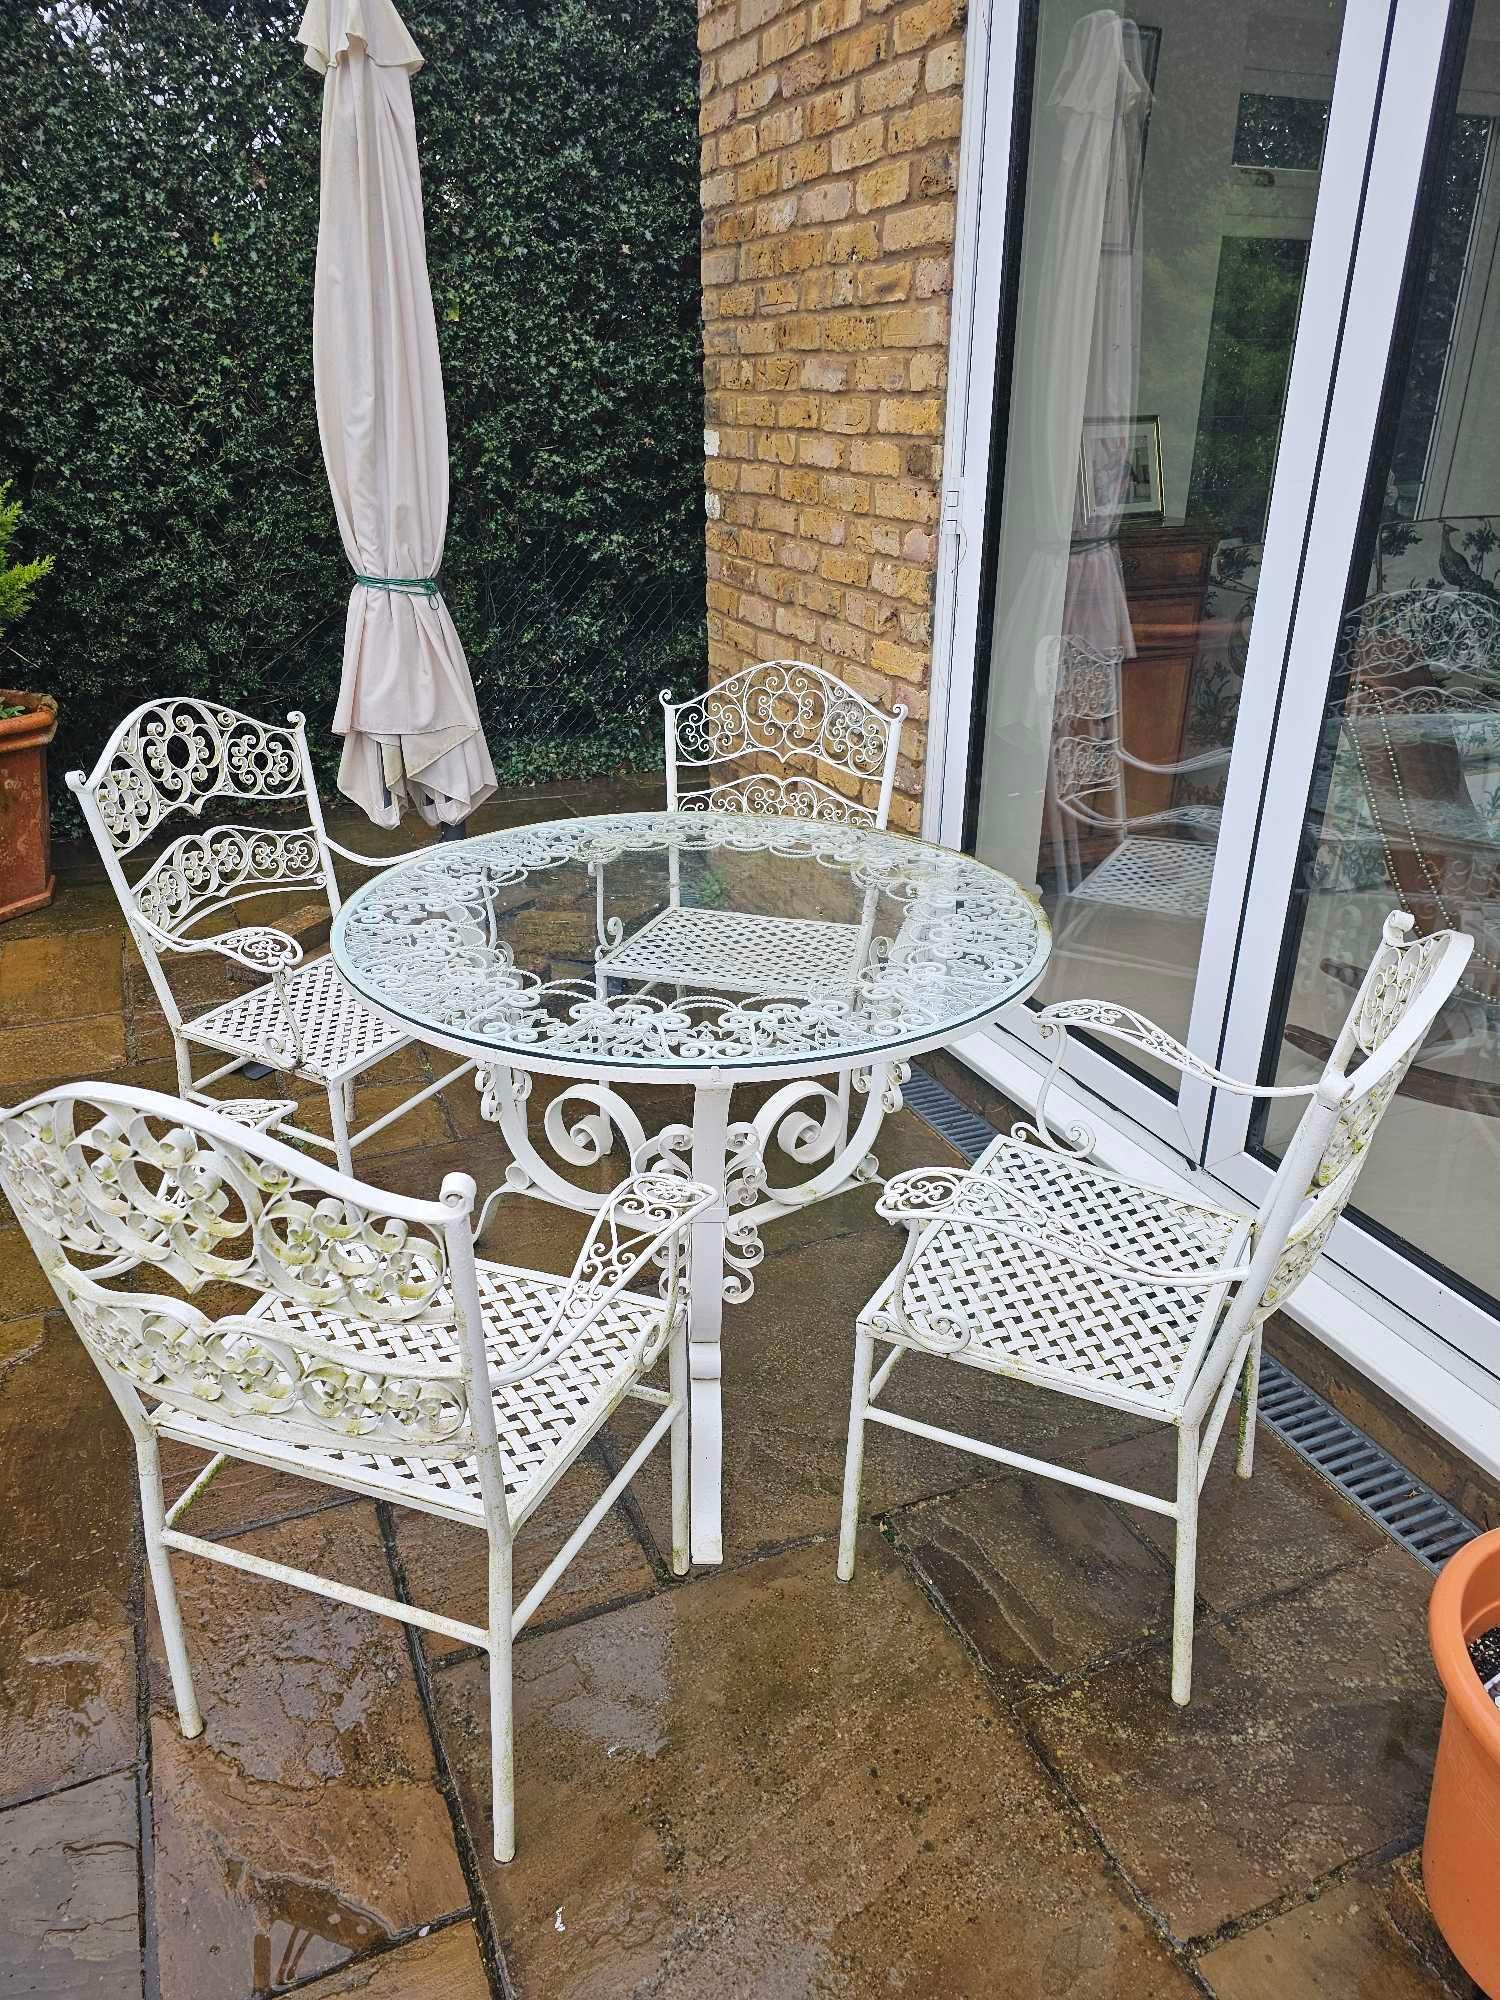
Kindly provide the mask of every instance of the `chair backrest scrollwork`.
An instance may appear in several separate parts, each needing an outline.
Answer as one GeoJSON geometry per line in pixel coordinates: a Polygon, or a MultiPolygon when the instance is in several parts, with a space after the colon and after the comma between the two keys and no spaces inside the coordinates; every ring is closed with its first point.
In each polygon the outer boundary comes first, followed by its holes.
{"type": "Polygon", "coordinates": [[[774,660],[747,667],[714,684],[705,694],[676,705],[664,692],[668,805],[671,810],[718,810],[838,821],[884,827],[888,820],[905,706],[886,712],[822,668],[796,660],[774,660]]]}
{"type": "Polygon", "coordinates": [[[143,703],[115,729],[91,772],[71,771],[67,776],[170,1022],[181,1020],[157,946],[187,938],[198,925],[240,902],[293,889],[320,889],[336,914],[339,896],[301,714],[293,711],[285,725],[267,723],[225,706],[185,697],[143,703]],[[216,823],[191,828],[174,839],[132,880],[123,863],[166,822],[180,815],[200,820],[216,801],[305,808],[301,824],[258,826],[216,823]]]}
{"type": "Polygon", "coordinates": [[[1256,1229],[1260,1261],[1271,1266],[1250,1293],[1251,1318],[1261,1320],[1283,1303],[1312,1268],[1352,1195],[1375,1133],[1438,1014],[1457,986],[1474,946],[1466,933],[1446,931],[1415,938],[1411,916],[1399,911],[1386,919],[1380,944],[1330,1056],[1318,1093],[1305,1111],[1259,1212],[1256,1229]]]}
{"type": "Polygon", "coordinates": [[[1118,648],[1099,650],[1075,638],[1063,636],[1050,641],[1054,685],[1053,724],[1049,784],[1055,809],[1073,819],[1122,829],[1125,824],[1126,802],[1121,736],[1122,718],[1122,653],[1118,648]]]}
{"type": "Polygon", "coordinates": [[[132,1426],[146,1421],[141,1398],[281,1443],[450,1459],[470,1452],[493,1430],[484,1365],[483,1329],[478,1325],[470,1221],[475,1185],[464,1175],[449,1176],[438,1203],[398,1198],[345,1178],[204,1108],[149,1092],[94,1083],[57,1089],[0,1116],[0,1181],[50,1282],[132,1426]],[[449,1331],[429,1360],[392,1346],[388,1330],[426,1323],[449,1331]],[[193,1301],[209,1286],[221,1310],[211,1316],[193,1301]],[[268,1319],[262,1308],[274,1300],[284,1308],[268,1319]]]}

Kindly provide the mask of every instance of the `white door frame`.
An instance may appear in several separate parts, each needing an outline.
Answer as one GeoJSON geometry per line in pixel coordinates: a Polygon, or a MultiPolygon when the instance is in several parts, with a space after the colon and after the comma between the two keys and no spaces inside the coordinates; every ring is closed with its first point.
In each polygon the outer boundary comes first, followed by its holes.
{"type": "MultiPolygon", "coordinates": [[[[1236,1074],[1257,1075],[1275,993],[1286,915],[1349,571],[1448,25],[1450,0],[1348,0],[1308,277],[1289,381],[1285,424],[1189,1040],[1194,1050],[1236,1074]],[[1396,79],[1381,120],[1382,78],[1396,79]],[[1307,581],[1328,576],[1338,585],[1319,591],[1307,581]]],[[[959,845],[964,824],[1006,234],[1016,66],[1025,0],[970,0],[963,134],[983,137],[961,147],[940,553],[923,833],[959,845]]],[[[1309,1282],[1295,1315],[1468,1452],[1500,1467],[1494,1432],[1500,1377],[1473,1357],[1495,1350],[1495,1317],[1352,1219],[1342,1221],[1330,1242],[1322,1276],[1309,1282]]],[[[1271,1169],[1248,1153],[1246,1104],[1194,1085],[1182,1094],[1180,1135],[1160,1116],[1165,1099],[1103,1056],[1081,1049],[1069,1070],[1081,1104],[1107,1114],[1100,1152],[1123,1146],[1134,1169],[1154,1159],[1153,1179],[1181,1173],[1188,1183],[1258,1199],[1271,1169]]],[[[1003,1027],[967,1038],[963,1056],[1013,1096],[1032,1101],[1040,1064],[1034,1034],[1019,1013],[1003,1027]]]]}
{"type": "MultiPolygon", "coordinates": [[[[1347,0],[1307,274],[1288,382],[1286,408],[1220,838],[1187,1040],[1208,1061],[1219,1059],[1229,991],[1243,953],[1241,921],[1263,821],[1266,771],[1281,702],[1292,622],[1303,606],[1311,507],[1326,453],[1330,382],[1350,340],[1348,304],[1356,239],[1364,215],[1374,119],[1384,79],[1397,58],[1396,31],[1415,44],[1431,28],[1432,0],[1347,0]]],[[[969,15],[963,134],[981,134],[980,144],[961,143],[940,554],[923,829],[927,837],[961,845],[966,802],[1003,277],[1008,230],[1021,220],[1009,214],[1016,69],[1025,0],[975,0],[969,15]]],[[[1211,1109],[1209,1092],[1191,1083],[1173,1100],[1101,1052],[1077,1045],[1069,1057],[1069,1074],[1190,1160],[1202,1159],[1211,1109]]],[[[1035,1031],[1018,1009],[1003,1029],[1035,1052],[1035,1031]]]]}
{"type": "MultiPolygon", "coordinates": [[[[1264,813],[1238,964],[1230,981],[1221,1065],[1232,1073],[1254,1076],[1263,1059],[1267,1022],[1277,1002],[1286,911],[1281,895],[1297,863],[1315,759],[1325,722],[1329,672],[1345,604],[1342,592],[1310,594],[1296,620],[1279,697],[1280,715],[1266,781],[1265,798],[1285,802],[1286,809],[1264,813]]],[[[1396,244],[1384,230],[1363,237],[1350,286],[1347,333],[1328,418],[1327,461],[1357,469],[1357,476],[1323,480],[1308,535],[1308,573],[1350,577],[1376,420],[1386,381],[1392,328],[1404,286],[1406,231],[1396,244]]],[[[1494,1312],[1369,1229],[1346,1217],[1327,1246],[1331,1261],[1425,1329],[1431,1352],[1449,1368],[1473,1367],[1500,1377],[1494,1312]]],[[[1403,8],[1392,48],[1392,70],[1403,79],[1401,107],[1381,121],[1371,162],[1367,201],[1372,214],[1411,216],[1415,209],[1447,26],[1446,8],[1403,8]]],[[[1212,1105],[1203,1160],[1218,1178],[1253,1201],[1264,1191],[1273,1168],[1247,1150],[1254,1106],[1218,1092],[1212,1105]]]]}

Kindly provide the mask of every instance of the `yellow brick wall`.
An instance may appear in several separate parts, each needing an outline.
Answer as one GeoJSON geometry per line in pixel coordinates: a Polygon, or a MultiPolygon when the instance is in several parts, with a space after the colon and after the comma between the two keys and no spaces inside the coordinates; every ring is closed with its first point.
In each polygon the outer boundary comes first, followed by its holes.
{"type": "Polygon", "coordinates": [[[712,678],[758,659],[794,655],[826,667],[887,708],[901,700],[909,709],[892,824],[916,827],[927,709],[963,56],[961,0],[699,0],[709,649],[712,678]]]}

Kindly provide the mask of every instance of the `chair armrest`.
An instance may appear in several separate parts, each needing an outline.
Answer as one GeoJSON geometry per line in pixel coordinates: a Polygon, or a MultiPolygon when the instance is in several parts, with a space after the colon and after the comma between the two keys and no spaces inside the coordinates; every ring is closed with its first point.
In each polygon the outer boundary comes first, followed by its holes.
{"type": "Polygon", "coordinates": [[[1082,1265],[1114,1280],[1204,1290],[1246,1277],[1250,1267],[1217,1261],[1166,1269],[1127,1256],[1092,1231],[1062,1225],[1046,1209],[998,1181],[966,1169],[918,1168],[897,1175],[885,1184],[876,1211],[890,1221],[906,1224],[915,1239],[930,1225],[951,1226],[1028,1243],[1052,1256],[1082,1265]]]}
{"type": "Polygon", "coordinates": [[[1055,1068],[1068,1033],[1077,1027],[1124,1042],[1184,1073],[1236,1094],[1271,1099],[1313,1096],[1317,1084],[1266,1086],[1244,1082],[1208,1064],[1146,1016],[1120,1004],[1084,998],[1055,1003],[1038,1011],[1034,1018],[1044,1038],[1057,1033],[1061,1045],[1053,1060],[1055,1068]]]}
{"type": "Polygon", "coordinates": [[[325,845],[333,852],[348,860],[368,869],[376,870],[425,855],[429,855],[438,842],[429,843],[426,847],[389,855],[373,856],[361,854],[346,847],[324,833],[325,845]]]}
{"type": "Polygon", "coordinates": [[[272,926],[247,926],[199,939],[175,937],[136,912],[131,917],[132,925],[147,935],[158,949],[184,955],[211,953],[225,957],[249,970],[265,973],[284,971],[302,962],[304,955],[302,945],[288,934],[272,926]]]}
{"type": "Polygon", "coordinates": [[[491,1386],[500,1387],[530,1375],[550,1365],[583,1334],[644,1269],[653,1264],[663,1267],[663,1308],[659,1337],[646,1341],[638,1358],[641,1366],[651,1365],[677,1318],[683,1261],[683,1237],[692,1224],[720,1199],[713,1189],[673,1173],[636,1172],[611,1192],[594,1217],[560,1299],[546,1326],[527,1351],[506,1367],[490,1369],[491,1386]]]}
{"type": "Polygon", "coordinates": [[[1160,775],[1178,775],[1227,766],[1231,756],[1230,749],[1216,749],[1200,753],[1185,759],[1168,762],[1155,762],[1137,757],[1120,746],[1119,752],[1122,762],[1137,770],[1160,775]]]}
{"type": "Polygon", "coordinates": [[[1066,1057],[1068,1033],[1078,1027],[1126,1044],[1212,1086],[1241,1095],[1271,1099],[1310,1097],[1318,1091],[1319,1085],[1260,1086],[1246,1083],[1210,1066],[1147,1017],[1117,1003],[1081,998],[1055,1003],[1040,1010],[1034,1018],[1044,1040],[1055,1038],[1055,1045],[1041,1084],[1032,1121],[1014,1128],[1054,1150],[1085,1157],[1093,1150],[1095,1135],[1082,1125],[1069,1128],[1064,1138],[1053,1132],[1046,1119],[1046,1103],[1066,1057]]]}

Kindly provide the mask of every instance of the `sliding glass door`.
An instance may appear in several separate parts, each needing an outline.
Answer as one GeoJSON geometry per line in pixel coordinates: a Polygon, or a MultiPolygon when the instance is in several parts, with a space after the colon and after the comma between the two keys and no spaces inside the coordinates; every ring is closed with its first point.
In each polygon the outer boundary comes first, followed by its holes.
{"type": "MultiPolygon", "coordinates": [[[[965,844],[1040,890],[1055,927],[1055,953],[1039,1002],[1100,993],[1140,1008],[1181,1038],[1189,1031],[1262,588],[1314,236],[1328,237],[1325,272],[1340,273],[1349,259],[1350,203],[1323,230],[1319,216],[1345,18],[1341,0],[1144,0],[1138,17],[1078,0],[1042,0],[1036,11],[1015,306],[997,389],[996,450],[979,633],[974,768],[965,844]]],[[[1320,406],[1335,291],[1325,284],[1303,406],[1320,406]]],[[[1183,1123],[1170,1099],[1143,1113],[1184,1144],[1183,1123]]],[[[1292,560],[1303,491],[1292,491],[1282,561],[1292,560]]],[[[1343,172],[1360,172],[1361,132],[1351,120],[1343,172]]]]}
{"type": "MultiPolygon", "coordinates": [[[[1377,1376],[1431,1411],[1500,1401],[1500,1244],[1490,1220],[1500,1193],[1500,0],[1145,0],[1127,9],[1067,0],[987,0],[986,15],[1016,46],[986,47],[983,89],[1013,91],[1008,181],[988,168],[960,219],[975,247],[967,325],[986,328],[994,357],[959,342],[944,515],[960,528],[936,673],[950,685],[933,830],[1038,886],[1057,931],[1042,1001],[1093,994],[1136,1006],[1230,1075],[1289,1084],[1318,1074],[1390,909],[1476,936],[1470,973],[1399,1092],[1353,1213],[1327,1246],[1352,1353],[1381,1329],[1377,1376]]],[[[1252,1198],[1261,1195],[1288,1139],[1288,1117],[1084,1045],[1069,1074],[1123,1136],[1252,1198]]],[[[1024,1096],[1041,1050],[1030,1016],[1016,1011],[997,1035],[991,1074],[1024,1096]]]]}
{"type": "MultiPolygon", "coordinates": [[[[1466,982],[1442,1015],[1390,1111],[1390,1139],[1374,1155],[1359,1188],[1366,1219],[1382,1242],[1434,1271],[1492,1311],[1500,1290],[1500,970],[1500,144],[1500,0],[1476,0],[1456,82],[1440,114],[1389,373],[1383,421],[1368,469],[1367,500],[1321,719],[1310,802],[1295,881],[1268,1073],[1281,1083],[1316,1075],[1388,910],[1406,908],[1422,930],[1460,926],[1477,939],[1466,982]]],[[[1273,1160],[1287,1140],[1288,1121],[1275,1116],[1248,1132],[1251,1151],[1273,1160]]]]}

